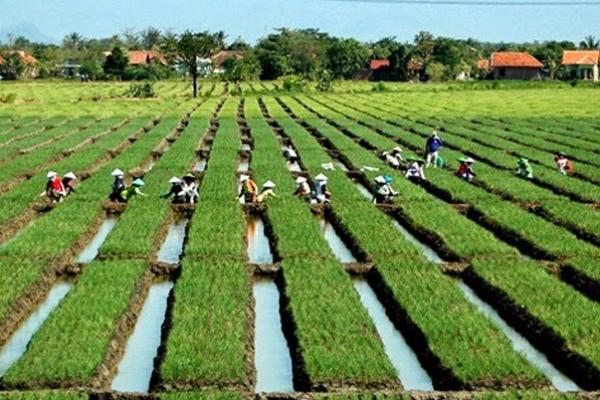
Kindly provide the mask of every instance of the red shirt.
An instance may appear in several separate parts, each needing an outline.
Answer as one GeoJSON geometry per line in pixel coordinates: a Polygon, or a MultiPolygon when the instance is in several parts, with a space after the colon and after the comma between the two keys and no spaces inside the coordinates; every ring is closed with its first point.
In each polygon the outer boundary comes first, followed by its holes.
{"type": "Polygon", "coordinates": [[[64,191],[64,186],[63,188],[62,180],[58,177],[54,177],[50,183],[50,185],[51,189],[57,191],[64,191]]]}

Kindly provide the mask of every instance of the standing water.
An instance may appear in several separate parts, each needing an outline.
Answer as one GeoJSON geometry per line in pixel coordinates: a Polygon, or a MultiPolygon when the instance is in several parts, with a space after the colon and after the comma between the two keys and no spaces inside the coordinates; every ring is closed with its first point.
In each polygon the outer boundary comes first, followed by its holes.
{"type": "Polygon", "coordinates": [[[254,282],[253,291],[255,302],[255,366],[257,374],[255,393],[268,392],[294,392],[293,382],[292,363],[288,345],[283,333],[279,309],[279,292],[277,287],[271,279],[265,279],[254,282]]]}
{"type": "Polygon", "coordinates": [[[241,149],[244,151],[251,151],[252,149],[250,144],[243,144],[241,149]]]}
{"type": "Polygon", "coordinates": [[[179,262],[183,249],[186,234],[186,230],[189,219],[182,219],[171,224],[166,238],[157,256],[158,261],[170,264],[176,264],[179,262]]]}
{"type": "Polygon", "coordinates": [[[248,246],[247,250],[250,263],[257,264],[273,264],[273,256],[270,247],[269,241],[265,233],[264,224],[263,219],[250,217],[247,220],[247,236],[248,246]]]}
{"type": "Polygon", "coordinates": [[[196,164],[194,169],[198,172],[202,172],[205,171],[207,164],[207,160],[203,158],[201,158],[196,164]]]}
{"type": "Polygon", "coordinates": [[[148,393],[155,360],[161,341],[162,328],[167,310],[168,297],[173,287],[173,282],[168,281],[154,284],[150,288],[148,296],[138,319],[133,333],[128,340],[124,355],[118,367],[118,372],[112,382],[111,387],[114,391],[148,393]]]}
{"type": "Polygon", "coordinates": [[[513,348],[525,357],[530,363],[544,374],[551,382],[556,389],[563,392],[570,391],[576,391],[581,389],[575,383],[559,371],[548,361],[547,357],[532,346],[529,341],[508,325],[497,312],[496,310],[479,298],[473,290],[461,281],[459,281],[458,285],[467,300],[473,304],[483,314],[497,326],[498,326],[510,341],[513,348]]]}
{"type": "Polygon", "coordinates": [[[38,308],[20,327],[11,337],[0,352],[0,377],[2,377],[6,372],[25,352],[29,343],[34,335],[71,289],[72,284],[67,282],[59,282],[50,291],[46,299],[38,308]]]}
{"type": "Polygon", "coordinates": [[[292,172],[301,172],[302,170],[300,166],[297,161],[291,162],[288,161],[287,164],[288,170],[292,172]]]}
{"type": "Polygon", "coordinates": [[[414,390],[429,391],[433,390],[433,384],[431,378],[421,365],[416,355],[407,343],[401,333],[396,329],[391,321],[386,314],[385,309],[368,283],[362,280],[354,280],[354,286],[359,294],[361,301],[369,314],[374,323],[378,333],[382,340],[385,352],[397,371],[399,379],[406,390],[414,390]]]}
{"type": "Polygon", "coordinates": [[[373,199],[373,196],[367,188],[363,185],[359,183],[355,183],[356,186],[359,191],[364,197],[370,201],[374,200],[373,199]]]}
{"type": "Polygon", "coordinates": [[[399,230],[406,239],[416,245],[422,252],[428,260],[434,263],[439,264],[443,262],[442,258],[430,247],[419,240],[407,230],[397,221],[393,219],[393,223],[397,230],[399,230]]]}
{"type": "Polygon", "coordinates": [[[95,259],[98,253],[99,249],[105,240],[116,224],[117,220],[114,218],[108,218],[103,222],[98,231],[94,237],[91,241],[81,252],[76,259],[76,263],[89,263],[95,259]]]}
{"type": "Polygon", "coordinates": [[[332,225],[325,219],[320,219],[319,222],[322,232],[325,238],[333,252],[335,256],[340,262],[345,263],[353,263],[357,261],[350,250],[342,240],[337,233],[332,225]]]}
{"type": "Polygon", "coordinates": [[[241,172],[247,172],[249,169],[249,164],[248,160],[244,159],[239,162],[238,171],[241,172]]]}

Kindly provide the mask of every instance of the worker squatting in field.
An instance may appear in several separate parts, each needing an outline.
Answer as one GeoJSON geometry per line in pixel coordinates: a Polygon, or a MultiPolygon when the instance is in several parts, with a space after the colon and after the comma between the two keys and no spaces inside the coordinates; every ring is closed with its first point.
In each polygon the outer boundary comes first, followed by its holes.
{"type": "Polygon", "coordinates": [[[170,190],[161,196],[161,198],[166,198],[173,197],[172,204],[193,204],[197,203],[198,196],[199,196],[197,183],[195,181],[195,176],[191,174],[187,174],[182,178],[174,177],[169,180],[171,186],[170,190]]]}
{"type": "Polygon", "coordinates": [[[74,183],[77,179],[76,175],[72,172],[66,173],[62,179],[55,171],[49,171],[47,174],[47,181],[45,191],[40,196],[49,198],[54,203],[59,203],[70,194],[75,192],[74,183]]]}

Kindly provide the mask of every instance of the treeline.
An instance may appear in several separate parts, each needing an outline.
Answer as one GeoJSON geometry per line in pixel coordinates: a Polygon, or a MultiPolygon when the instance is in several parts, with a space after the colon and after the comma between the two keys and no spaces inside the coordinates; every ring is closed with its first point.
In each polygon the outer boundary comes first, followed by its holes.
{"type": "MultiPolygon", "coordinates": [[[[211,51],[215,52],[222,50],[243,51],[243,58],[235,58],[224,63],[224,78],[234,81],[255,78],[271,80],[286,76],[297,76],[303,79],[350,79],[368,68],[371,59],[389,59],[389,65],[383,78],[387,80],[451,80],[466,76],[475,76],[477,61],[490,56],[493,51],[527,51],[545,64],[549,78],[560,78],[562,51],[580,48],[598,48],[599,42],[591,35],[578,44],[568,41],[555,41],[524,43],[488,43],[471,39],[463,40],[435,36],[427,32],[419,32],[411,42],[402,42],[393,37],[387,37],[377,41],[365,43],[355,39],[335,37],[315,29],[304,29],[296,30],[281,28],[261,39],[253,46],[239,38],[228,43],[224,32],[202,33],[212,41],[211,51]]],[[[180,63],[182,35],[166,32],[150,27],[140,32],[130,31],[104,39],[88,39],[77,33],[71,33],[64,38],[61,45],[34,43],[23,37],[14,38],[10,43],[0,46],[0,53],[6,61],[0,66],[0,74],[7,78],[7,64],[14,70],[20,60],[10,51],[21,50],[31,53],[37,60],[37,77],[44,78],[61,76],[65,61],[74,62],[81,66],[80,73],[92,79],[162,79],[191,71],[188,67],[176,68],[180,63]],[[127,60],[126,50],[157,50],[169,61],[167,67],[158,62],[140,66],[129,66],[127,60]]],[[[199,52],[198,57],[209,57],[213,55],[199,52]]]]}

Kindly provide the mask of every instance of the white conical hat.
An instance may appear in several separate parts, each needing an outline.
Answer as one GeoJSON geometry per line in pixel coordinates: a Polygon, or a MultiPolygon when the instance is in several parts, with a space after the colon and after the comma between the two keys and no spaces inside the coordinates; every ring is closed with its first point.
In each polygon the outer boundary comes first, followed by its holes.
{"type": "Polygon", "coordinates": [[[475,160],[472,158],[470,157],[466,159],[465,162],[466,163],[475,163],[475,160]]]}
{"type": "Polygon", "coordinates": [[[181,183],[182,181],[181,179],[177,177],[174,177],[169,180],[169,183],[173,184],[177,183],[181,183]]]}
{"type": "Polygon", "coordinates": [[[328,180],[327,176],[324,175],[324,174],[320,174],[315,177],[315,180],[320,181],[326,181],[328,180]]]}
{"type": "Polygon", "coordinates": [[[65,178],[73,180],[76,180],[77,179],[76,175],[72,172],[69,172],[65,174],[64,177],[65,178]]]}
{"type": "Polygon", "coordinates": [[[307,181],[307,179],[306,178],[302,176],[298,176],[295,181],[297,182],[295,183],[303,183],[307,181]]]}
{"type": "Polygon", "coordinates": [[[398,147],[394,147],[393,150],[393,151],[402,152],[403,152],[403,149],[397,146],[398,147]]]}
{"type": "Polygon", "coordinates": [[[49,171],[47,174],[47,178],[53,178],[57,176],[58,175],[57,173],[53,171],[49,171]]]}
{"type": "Polygon", "coordinates": [[[124,172],[119,169],[115,169],[111,174],[112,176],[116,177],[120,176],[124,176],[124,172]]]}
{"type": "Polygon", "coordinates": [[[386,183],[385,178],[382,176],[376,176],[378,177],[374,178],[374,181],[377,183],[383,184],[386,183]]]}
{"type": "Polygon", "coordinates": [[[241,175],[239,180],[241,181],[239,182],[244,182],[250,178],[248,175],[241,175]]]}
{"type": "Polygon", "coordinates": [[[269,180],[267,181],[263,184],[263,188],[267,188],[267,189],[276,187],[276,184],[273,182],[269,180]]]}

